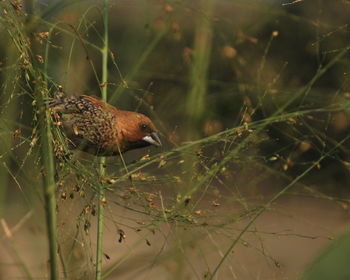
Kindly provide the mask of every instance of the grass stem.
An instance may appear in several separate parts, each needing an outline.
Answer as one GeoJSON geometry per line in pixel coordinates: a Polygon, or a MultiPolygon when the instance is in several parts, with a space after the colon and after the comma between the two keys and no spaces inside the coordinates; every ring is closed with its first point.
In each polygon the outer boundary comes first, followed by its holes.
{"type": "MultiPolygon", "coordinates": [[[[104,188],[103,184],[99,184],[98,193],[98,215],[97,238],[96,261],[96,280],[100,280],[102,273],[102,266],[103,244],[103,233],[104,211],[104,207],[105,195],[104,188]]],[[[108,0],[105,0],[104,3],[103,17],[104,25],[104,45],[102,51],[102,89],[101,93],[102,97],[102,100],[107,101],[107,96],[108,74],[108,11],[109,13],[108,4],[108,0]]],[[[100,165],[99,172],[101,177],[103,177],[105,173],[105,159],[103,156],[100,160],[100,165]]]]}
{"type": "MultiPolygon", "coordinates": [[[[47,230],[49,242],[50,274],[50,279],[54,280],[58,279],[57,254],[58,250],[56,224],[57,226],[56,207],[56,199],[55,194],[56,186],[54,178],[55,172],[53,151],[51,129],[50,116],[48,110],[40,110],[39,116],[41,147],[41,157],[44,174],[44,197],[45,201],[47,230]]],[[[44,108],[43,99],[43,93],[47,90],[38,86],[36,90],[36,97],[41,108],[44,108]]]]}

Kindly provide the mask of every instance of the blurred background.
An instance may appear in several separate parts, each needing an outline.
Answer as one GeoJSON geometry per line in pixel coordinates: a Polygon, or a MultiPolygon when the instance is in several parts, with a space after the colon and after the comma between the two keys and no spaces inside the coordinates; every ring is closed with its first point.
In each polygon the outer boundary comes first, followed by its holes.
{"type": "Polygon", "coordinates": [[[28,1],[0,1],[0,93],[0,241],[0,279],[45,279],[49,276],[42,180],[43,168],[41,160],[35,85],[43,81],[50,97],[61,85],[68,96],[84,94],[100,96],[102,88],[108,87],[108,102],[121,109],[141,112],[151,117],[162,134],[163,147],[132,151],[124,155],[125,166],[120,157],[107,157],[105,177],[98,177],[98,158],[76,151],[67,159],[60,151],[61,144],[57,127],[52,127],[56,169],[60,275],[64,279],[94,279],[96,240],[96,184],[103,184],[107,187],[104,241],[103,278],[108,279],[298,279],[336,236],[346,231],[349,225],[350,179],[350,86],[349,81],[350,21],[350,2],[346,0],[287,1],[231,0],[166,1],[162,0],[109,0],[109,40],[108,81],[102,81],[103,7],[101,1],[28,1]]]}

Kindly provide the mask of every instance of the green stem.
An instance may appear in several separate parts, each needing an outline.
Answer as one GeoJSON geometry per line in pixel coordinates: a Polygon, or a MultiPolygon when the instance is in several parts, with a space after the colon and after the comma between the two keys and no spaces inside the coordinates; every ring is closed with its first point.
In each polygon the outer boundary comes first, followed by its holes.
{"type": "Polygon", "coordinates": [[[54,280],[58,279],[57,256],[58,248],[56,226],[57,222],[56,213],[56,202],[55,191],[56,187],[54,177],[55,172],[53,151],[51,129],[50,116],[48,111],[44,110],[43,99],[43,93],[46,89],[38,86],[36,94],[40,110],[39,118],[40,122],[41,151],[41,157],[44,174],[44,193],[46,213],[46,219],[49,243],[50,271],[50,279],[54,280]]]}
{"type": "MultiPolygon", "coordinates": [[[[105,193],[103,184],[99,184],[98,191],[98,215],[97,238],[96,261],[96,280],[100,280],[102,275],[102,265],[103,243],[103,233],[104,209],[105,193]]],[[[108,14],[109,10],[108,5],[108,0],[104,0],[104,9],[103,13],[104,27],[104,45],[102,51],[102,89],[101,93],[103,101],[107,101],[108,72],[108,14]]],[[[103,156],[100,160],[100,169],[99,167],[100,176],[103,177],[105,173],[105,169],[104,167],[105,163],[105,159],[103,156]]]]}
{"type": "MultiPolygon", "coordinates": [[[[99,186],[98,201],[98,216],[97,235],[97,239],[96,260],[96,280],[100,280],[101,279],[102,271],[102,264],[103,244],[103,233],[104,211],[104,205],[103,201],[105,200],[104,197],[105,193],[104,192],[104,187],[101,183],[99,186]]],[[[101,157],[100,164],[100,175],[103,176],[104,172],[104,168],[103,166],[105,159],[101,157]]]]}

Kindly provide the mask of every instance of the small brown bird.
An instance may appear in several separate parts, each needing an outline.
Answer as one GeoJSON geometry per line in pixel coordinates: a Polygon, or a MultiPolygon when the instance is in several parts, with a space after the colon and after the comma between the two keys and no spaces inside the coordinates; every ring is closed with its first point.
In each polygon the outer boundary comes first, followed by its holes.
{"type": "Polygon", "coordinates": [[[157,133],[157,129],[149,118],[141,113],[119,110],[115,107],[95,97],[84,95],[76,97],[65,97],[62,92],[56,92],[55,97],[48,100],[48,104],[59,125],[61,126],[68,139],[69,146],[75,149],[79,149],[92,154],[100,156],[109,156],[118,155],[127,151],[152,145],[161,146],[161,142],[157,133]]]}

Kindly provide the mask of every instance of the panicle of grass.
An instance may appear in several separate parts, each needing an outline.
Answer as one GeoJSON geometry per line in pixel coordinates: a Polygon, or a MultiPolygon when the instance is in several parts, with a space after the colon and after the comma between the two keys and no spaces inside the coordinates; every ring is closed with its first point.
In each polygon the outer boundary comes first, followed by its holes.
{"type": "Polygon", "coordinates": [[[37,105],[37,111],[39,122],[40,143],[41,151],[41,160],[43,168],[43,181],[45,205],[46,211],[47,235],[49,243],[50,271],[50,279],[54,280],[58,279],[58,269],[57,256],[58,248],[56,228],[57,219],[56,218],[56,200],[55,193],[56,187],[54,177],[55,172],[52,142],[51,125],[50,115],[44,103],[44,99],[47,95],[46,83],[43,78],[42,72],[36,64],[33,55],[33,51],[29,42],[31,38],[24,31],[24,27],[23,18],[20,14],[13,11],[10,6],[4,7],[8,12],[6,15],[7,20],[10,22],[8,31],[20,57],[24,62],[25,67],[24,76],[28,86],[33,90],[35,100],[37,105]],[[34,89],[31,88],[31,82],[35,81],[35,85],[34,89]]]}

